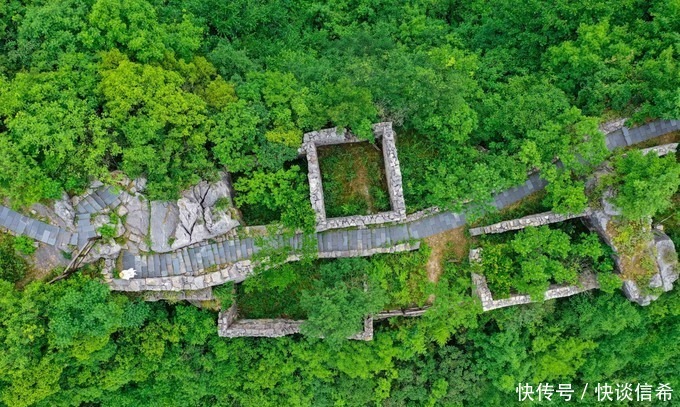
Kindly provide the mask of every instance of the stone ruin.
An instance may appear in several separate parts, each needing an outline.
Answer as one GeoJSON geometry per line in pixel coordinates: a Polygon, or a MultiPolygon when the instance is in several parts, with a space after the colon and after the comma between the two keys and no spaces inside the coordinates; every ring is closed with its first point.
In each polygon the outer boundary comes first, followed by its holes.
{"type": "MultiPolygon", "coordinates": [[[[673,288],[673,284],[678,278],[678,268],[676,248],[671,239],[660,229],[652,229],[652,218],[644,220],[641,231],[649,237],[644,245],[646,249],[635,256],[646,256],[650,259],[649,263],[653,266],[654,272],[647,287],[640,287],[637,282],[629,279],[624,279],[623,288],[624,293],[628,299],[641,305],[645,306],[658,298],[660,293],[669,291],[673,288]]],[[[600,235],[603,239],[614,251],[613,257],[618,270],[625,275],[627,271],[625,263],[622,258],[626,256],[617,246],[613,234],[616,228],[621,222],[621,213],[610,201],[614,193],[610,188],[603,195],[598,208],[591,210],[587,217],[589,227],[600,235]]],[[[660,156],[677,152],[678,142],[640,150],[643,154],[654,153],[660,156]]],[[[604,171],[597,174],[589,183],[589,187],[593,186],[597,179],[607,173],[604,171]]]]}
{"type": "MultiPolygon", "coordinates": [[[[628,299],[643,306],[649,305],[653,301],[658,299],[660,293],[669,291],[673,288],[673,284],[678,278],[677,254],[676,249],[671,239],[661,230],[653,230],[651,217],[643,222],[643,230],[649,238],[647,242],[643,244],[646,248],[635,256],[647,256],[654,269],[648,287],[640,287],[637,282],[630,279],[624,279],[623,286],[623,291],[628,299]]],[[[617,246],[613,234],[616,226],[620,221],[620,213],[607,199],[612,196],[610,192],[602,198],[602,208],[591,211],[588,220],[589,227],[600,235],[613,250],[613,257],[618,270],[623,274],[627,273],[626,264],[623,260],[625,256],[617,246]]]]}
{"type": "MultiPolygon", "coordinates": [[[[238,319],[238,311],[235,301],[230,308],[220,313],[218,319],[218,335],[222,337],[264,337],[273,338],[296,334],[300,333],[300,327],[306,321],[300,320],[276,319],[238,319]]],[[[373,321],[371,317],[364,319],[364,329],[360,332],[347,339],[369,341],[373,339],[373,321]]]]}
{"type": "Polygon", "coordinates": [[[565,215],[559,214],[550,211],[541,213],[530,215],[521,218],[509,220],[486,226],[475,228],[471,228],[469,232],[471,236],[476,236],[486,234],[490,234],[503,233],[509,231],[522,229],[529,226],[537,227],[538,226],[562,222],[571,219],[583,217],[590,213],[587,211],[579,214],[565,215]]]}
{"type": "MultiPolygon", "coordinates": [[[[485,277],[476,273],[472,273],[473,293],[477,295],[481,302],[483,311],[488,311],[500,308],[536,302],[529,295],[519,294],[513,294],[508,298],[495,300],[487,284],[485,277]]],[[[545,291],[543,300],[547,300],[571,296],[600,287],[595,275],[588,271],[584,271],[579,276],[579,285],[552,285],[545,291]]],[[[471,263],[481,262],[481,248],[477,248],[470,251],[469,258],[471,263]]]]}
{"type": "Polygon", "coordinates": [[[326,218],[322,181],[317,152],[317,147],[321,146],[361,142],[366,140],[361,140],[347,131],[336,128],[332,128],[306,133],[303,138],[303,143],[299,151],[306,156],[308,164],[308,175],[310,190],[310,201],[316,216],[316,230],[321,231],[330,229],[352,227],[364,227],[368,225],[402,221],[406,219],[406,208],[404,199],[400,166],[398,158],[394,133],[390,122],[373,124],[373,130],[376,138],[381,140],[382,149],[385,165],[385,170],[391,207],[391,211],[362,216],[352,216],[333,218],[326,218]]]}

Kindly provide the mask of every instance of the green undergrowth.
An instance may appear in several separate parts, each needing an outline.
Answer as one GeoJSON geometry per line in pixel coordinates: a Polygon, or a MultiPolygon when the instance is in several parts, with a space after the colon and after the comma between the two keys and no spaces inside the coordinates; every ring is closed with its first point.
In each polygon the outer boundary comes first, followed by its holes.
{"type": "Polygon", "coordinates": [[[18,239],[11,235],[4,233],[0,233],[0,279],[15,283],[23,278],[29,269],[29,266],[26,260],[20,255],[23,247],[22,239],[18,239]]]}
{"type": "Polygon", "coordinates": [[[481,262],[473,265],[473,270],[484,275],[495,298],[506,298],[515,293],[528,294],[535,300],[540,300],[550,284],[577,284],[579,274],[587,270],[596,272],[599,279],[605,283],[603,289],[612,290],[620,286],[620,281],[610,279],[614,266],[610,257],[611,249],[600,240],[597,234],[588,232],[579,221],[568,221],[549,226],[529,227],[519,231],[493,235],[484,235],[481,240],[482,253],[481,262]]]}
{"type": "MultiPolygon", "coordinates": [[[[284,263],[267,269],[260,269],[255,275],[236,287],[236,300],[240,318],[278,318],[305,319],[309,313],[300,302],[303,295],[318,291],[318,286],[322,281],[322,269],[331,274],[335,270],[342,270],[348,259],[326,259],[320,260],[284,263]]],[[[376,255],[369,258],[363,258],[352,264],[355,273],[364,276],[369,288],[382,292],[382,309],[408,308],[425,305],[428,298],[434,291],[434,284],[429,282],[427,277],[426,264],[431,250],[426,246],[422,246],[419,250],[410,252],[376,255]]]]}
{"type": "Polygon", "coordinates": [[[324,199],[327,217],[336,217],[356,215],[367,215],[390,210],[390,205],[382,153],[375,145],[367,142],[320,147],[318,150],[320,167],[323,185],[324,199]]]}
{"type": "Polygon", "coordinates": [[[673,198],[673,206],[667,210],[660,213],[654,218],[654,222],[663,225],[664,231],[673,241],[677,249],[680,248],[680,193],[676,193],[673,198]]]}

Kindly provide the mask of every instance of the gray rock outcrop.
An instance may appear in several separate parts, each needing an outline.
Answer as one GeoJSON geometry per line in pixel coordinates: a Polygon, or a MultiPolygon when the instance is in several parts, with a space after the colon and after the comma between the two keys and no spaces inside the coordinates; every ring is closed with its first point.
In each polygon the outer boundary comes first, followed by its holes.
{"type": "Polygon", "coordinates": [[[75,223],[75,219],[76,213],[74,208],[68,195],[64,192],[62,192],[62,196],[60,200],[55,200],[53,207],[55,212],[57,216],[63,220],[65,224],[70,226],[70,228],[74,228],[75,223]]]}
{"type": "Polygon", "coordinates": [[[217,206],[221,200],[231,206],[230,191],[225,177],[212,185],[204,181],[182,193],[182,197],[178,200],[177,205],[179,209],[179,220],[174,237],[173,249],[179,248],[217,236],[222,235],[239,225],[238,221],[231,218],[225,209],[217,206]]]}
{"type": "Polygon", "coordinates": [[[678,279],[677,264],[677,255],[675,247],[671,239],[661,231],[655,231],[652,235],[652,220],[648,219],[642,223],[641,236],[648,235],[650,240],[644,242],[640,242],[637,246],[641,248],[634,253],[625,253],[617,246],[614,236],[615,230],[623,221],[620,216],[620,211],[609,201],[613,195],[611,191],[606,191],[601,202],[601,208],[592,210],[587,218],[590,228],[597,232],[614,251],[613,257],[617,268],[622,275],[628,275],[630,271],[628,267],[641,262],[643,257],[649,257],[653,268],[651,277],[645,287],[640,287],[639,283],[629,278],[624,279],[622,289],[628,299],[643,306],[649,305],[652,301],[656,300],[661,292],[669,291],[673,287],[672,283],[678,279]]]}
{"type": "Polygon", "coordinates": [[[179,222],[179,209],[176,203],[172,202],[158,201],[152,201],[151,204],[150,228],[151,250],[158,252],[164,252],[171,251],[176,232],[179,222]]]}

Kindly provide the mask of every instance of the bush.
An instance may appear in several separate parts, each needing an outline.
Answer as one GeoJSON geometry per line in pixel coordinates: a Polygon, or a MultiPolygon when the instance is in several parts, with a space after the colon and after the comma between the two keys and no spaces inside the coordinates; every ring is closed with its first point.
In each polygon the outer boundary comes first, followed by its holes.
{"type": "Polygon", "coordinates": [[[612,293],[621,288],[623,282],[619,276],[615,274],[611,273],[598,273],[597,276],[598,283],[600,284],[600,290],[601,290],[607,293],[612,293]]]}
{"type": "Polygon", "coordinates": [[[223,310],[230,308],[233,303],[234,299],[234,286],[233,282],[229,282],[213,289],[213,293],[214,297],[218,300],[220,304],[220,308],[223,310]]]}
{"type": "Polygon", "coordinates": [[[659,212],[669,208],[672,204],[672,198],[680,185],[680,165],[672,154],[662,158],[653,153],[644,155],[639,151],[631,151],[624,156],[618,157],[614,162],[616,181],[615,187],[617,194],[611,201],[620,209],[623,216],[629,220],[637,220],[655,215],[659,212]]]}
{"type": "Polygon", "coordinates": [[[36,250],[33,239],[26,236],[19,236],[14,238],[14,248],[20,253],[25,255],[29,255],[33,254],[36,250]]]}
{"type": "Polygon", "coordinates": [[[28,269],[28,264],[22,257],[17,254],[16,245],[16,239],[10,235],[0,234],[0,279],[14,283],[22,279],[25,275],[28,269]]]}
{"type": "Polygon", "coordinates": [[[97,229],[98,233],[105,239],[113,239],[116,235],[116,227],[110,224],[106,224],[97,229]]]}
{"type": "Polygon", "coordinates": [[[496,296],[507,297],[513,292],[528,294],[535,300],[543,299],[543,294],[552,282],[560,284],[577,284],[578,274],[583,270],[597,270],[605,273],[612,271],[612,264],[607,259],[609,253],[595,234],[580,234],[574,242],[569,234],[557,229],[551,229],[546,226],[537,227],[529,227],[518,232],[509,243],[484,244],[482,254],[481,271],[486,277],[490,288],[496,296]]]}

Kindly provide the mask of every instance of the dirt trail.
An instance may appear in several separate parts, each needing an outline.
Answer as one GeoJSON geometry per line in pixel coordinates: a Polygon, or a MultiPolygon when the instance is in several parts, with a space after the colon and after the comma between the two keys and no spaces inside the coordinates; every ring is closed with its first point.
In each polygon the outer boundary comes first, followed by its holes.
{"type": "Polygon", "coordinates": [[[428,237],[425,241],[431,249],[430,256],[426,265],[428,279],[433,282],[437,282],[443,270],[443,262],[448,260],[459,261],[467,256],[468,248],[468,242],[465,233],[465,227],[461,227],[428,237]]]}

